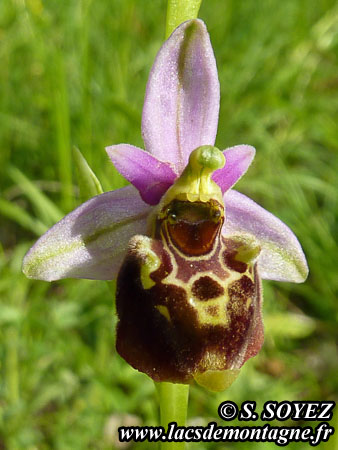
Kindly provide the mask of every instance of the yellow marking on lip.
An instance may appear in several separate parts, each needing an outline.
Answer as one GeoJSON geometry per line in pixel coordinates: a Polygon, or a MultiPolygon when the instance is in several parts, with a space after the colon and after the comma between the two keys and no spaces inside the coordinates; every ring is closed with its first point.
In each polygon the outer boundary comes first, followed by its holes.
{"type": "Polygon", "coordinates": [[[159,312],[159,313],[163,316],[170,322],[171,322],[171,319],[170,314],[168,308],[164,305],[156,305],[155,307],[159,312]]]}
{"type": "Polygon", "coordinates": [[[132,252],[136,253],[139,257],[141,262],[140,275],[141,282],[144,289],[149,289],[156,284],[149,276],[154,272],[160,267],[161,263],[160,259],[155,252],[151,248],[152,239],[148,237],[139,235],[137,235],[132,238],[129,245],[132,252]]]}
{"type": "MultiPolygon", "coordinates": [[[[217,302],[223,299],[215,299],[216,301],[207,305],[204,305],[200,308],[198,308],[198,320],[201,325],[218,325],[227,326],[228,320],[225,307],[222,308],[221,306],[223,302],[217,302]],[[209,308],[214,306],[217,308],[217,312],[215,315],[211,315],[208,311],[208,307],[209,308]]],[[[229,300],[227,299],[224,301],[226,302],[229,300]]]]}

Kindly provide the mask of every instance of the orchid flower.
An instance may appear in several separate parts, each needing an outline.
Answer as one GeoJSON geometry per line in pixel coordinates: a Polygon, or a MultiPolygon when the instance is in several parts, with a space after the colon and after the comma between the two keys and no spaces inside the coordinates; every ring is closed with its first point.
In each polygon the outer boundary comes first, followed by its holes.
{"type": "Polygon", "coordinates": [[[95,196],[70,213],[43,235],[25,256],[23,270],[28,277],[50,281],[69,277],[108,280],[117,279],[117,309],[119,320],[117,331],[117,351],[135,368],[146,373],[156,381],[170,381],[176,383],[189,383],[193,380],[213,390],[222,390],[230,384],[246,360],[258,352],[263,342],[261,278],[300,283],[306,279],[308,271],[306,260],[297,238],[284,223],[250,199],[232,188],[249,167],[255,155],[255,149],[247,145],[240,145],[221,151],[214,147],[218,121],[220,94],[216,63],[207,30],[202,20],[184,21],[161,46],[151,71],[147,86],[143,111],[142,128],[145,150],[126,144],[115,145],[107,148],[108,155],[117,169],[133,185],[95,196]]]}

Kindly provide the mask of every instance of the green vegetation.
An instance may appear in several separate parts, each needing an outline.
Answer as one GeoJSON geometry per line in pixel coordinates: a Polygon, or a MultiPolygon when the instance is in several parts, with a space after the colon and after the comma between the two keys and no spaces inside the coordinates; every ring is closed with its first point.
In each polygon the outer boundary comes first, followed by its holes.
{"type": "MultiPolygon", "coordinates": [[[[115,143],[128,142],[142,147],[140,124],[145,85],[151,65],[164,36],[166,4],[164,0],[1,0],[0,5],[0,402],[0,448],[10,450],[81,449],[112,449],[109,429],[127,413],[135,424],[154,425],[159,422],[155,386],[146,376],[135,371],[116,355],[114,347],[113,295],[106,282],[67,280],[50,284],[28,280],[21,272],[21,261],[26,251],[38,236],[80,202],[72,147],[79,147],[106,191],[127,184],[108,161],[104,147],[115,143]]],[[[238,402],[256,399],[259,410],[265,400],[333,400],[338,394],[336,341],[337,337],[337,249],[334,237],[338,235],[337,175],[338,171],[337,94],[338,7],[336,0],[268,0],[264,1],[204,0],[199,15],[207,23],[217,60],[221,85],[221,109],[217,148],[244,143],[256,146],[257,154],[253,166],[236,187],[282,219],[298,236],[308,258],[310,275],[306,283],[300,285],[265,282],[265,344],[260,354],[245,365],[237,381],[226,393],[212,394],[195,385],[191,390],[188,418],[201,424],[216,419],[219,402],[229,399],[238,402]]],[[[261,448],[261,444],[240,444],[192,444],[189,448],[204,449],[261,448]]],[[[335,449],[338,441],[335,436],[319,448],[335,449]]],[[[306,445],[293,443],[287,448],[302,449],[306,445]]],[[[276,449],[275,444],[265,443],[263,448],[276,449]]],[[[149,448],[149,444],[139,444],[132,448],[149,448]]]]}

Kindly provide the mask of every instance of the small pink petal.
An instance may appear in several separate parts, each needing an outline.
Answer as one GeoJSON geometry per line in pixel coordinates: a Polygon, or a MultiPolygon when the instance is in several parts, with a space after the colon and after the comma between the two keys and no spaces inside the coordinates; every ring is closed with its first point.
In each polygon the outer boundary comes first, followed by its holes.
{"type": "Polygon", "coordinates": [[[128,144],[121,144],[113,146],[107,147],[106,150],[111,160],[119,172],[131,183],[138,189],[143,200],[150,205],[154,205],[158,203],[162,196],[173,183],[177,176],[168,163],[163,162],[141,149],[128,144]]]}
{"type": "Polygon", "coordinates": [[[226,215],[226,221],[223,230],[224,235],[231,235],[244,233],[255,237],[261,246],[261,252],[258,261],[258,265],[260,276],[264,279],[270,279],[278,281],[287,281],[299,283],[304,281],[308,274],[308,268],[305,256],[298,240],[294,234],[282,221],[249,198],[242,194],[234,190],[229,190],[224,196],[226,215]]]}
{"type": "Polygon", "coordinates": [[[216,171],[215,172],[212,178],[220,187],[223,193],[230,189],[245,173],[252,162],[254,158],[255,154],[255,148],[251,146],[247,145],[236,145],[238,146],[231,147],[225,150],[223,153],[226,159],[225,167],[216,171]]]}
{"type": "Polygon", "coordinates": [[[145,234],[147,227],[147,218],[151,208],[142,201],[136,189],[132,185],[118,190],[107,192],[92,198],[67,215],[43,235],[29,251],[26,255],[23,262],[23,271],[27,277],[47,281],[51,281],[69,277],[108,280],[115,278],[126,252],[129,239],[136,234],[145,234]]]}
{"type": "Polygon", "coordinates": [[[220,92],[216,63],[209,36],[205,24],[198,19],[185,22],[177,28],[162,46],[153,65],[148,81],[143,111],[142,130],[146,149],[155,156],[164,161],[168,161],[175,166],[175,170],[179,173],[185,168],[191,151],[202,145],[214,145],[217,130],[220,92]]]}

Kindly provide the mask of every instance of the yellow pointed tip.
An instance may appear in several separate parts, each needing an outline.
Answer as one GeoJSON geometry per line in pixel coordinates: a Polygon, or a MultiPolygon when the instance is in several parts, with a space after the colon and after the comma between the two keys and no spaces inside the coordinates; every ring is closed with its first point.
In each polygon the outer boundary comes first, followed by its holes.
{"type": "Polygon", "coordinates": [[[232,384],[236,379],[239,375],[240,369],[230,369],[222,371],[216,370],[207,370],[206,372],[200,373],[195,375],[195,381],[200,385],[214,392],[221,392],[225,390],[232,385],[232,384]]]}

